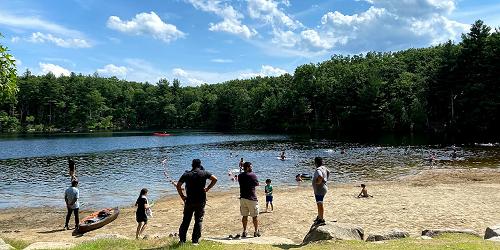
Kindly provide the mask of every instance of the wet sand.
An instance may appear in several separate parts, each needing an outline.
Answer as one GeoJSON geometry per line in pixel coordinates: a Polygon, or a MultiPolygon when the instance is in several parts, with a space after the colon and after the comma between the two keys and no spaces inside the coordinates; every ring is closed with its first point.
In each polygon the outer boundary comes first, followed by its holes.
{"type": "MultiPolygon", "coordinates": [[[[469,170],[438,170],[426,171],[394,181],[374,182],[366,183],[369,192],[374,198],[355,198],[360,190],[359,183],[341,184],[329,183],[329,192],[325,199],[325,215],[327,222],[335,220],[339,222],[355,224],[364,228],[365,233],[388,231],[395,228],[405,230],[414,235],[419,235],[422,230],[432,228],[463,228],[472,229],[483,235],[485,227],[500,224],[500,218],[497,211],[500,205],[500,169],[473,169],[469,170]]],[[[30,242],[45,241],[81,242],[89,239],[98,234],[119,234],[132,238],[136,236],[135,207],[122,207],[119,217],[112,223],[102,228],[78,237],[71,236],[71,231],[62,231],[66,211],[62,208],[28,208],[0,210],[0,238],[14,238],[30,242]]],[[[310,182],[306,182],[298,186],[274,186],[274,213],[261,213],[259,218],[262,235],[285,237],[299,243],[303,239],[316,215],[316,208],[310,182]]],[[[232,189],[225,192],[209,192],[205,218],[203,224],[203,237],[221,237],[242,232],[239,212],[238,189],[232,189]]],[[[183,204],[178,196],[164,198],[155,202],[153,207],[154,217],[150,219],[145,234],[166,236],[177,231],[181,221],[183,204]]],[[[258,191],[261,209],[265,210],[263,185],[258,191]]],[[[90,211],[84,211],[79,214],[83,218],[90,211]]]]}

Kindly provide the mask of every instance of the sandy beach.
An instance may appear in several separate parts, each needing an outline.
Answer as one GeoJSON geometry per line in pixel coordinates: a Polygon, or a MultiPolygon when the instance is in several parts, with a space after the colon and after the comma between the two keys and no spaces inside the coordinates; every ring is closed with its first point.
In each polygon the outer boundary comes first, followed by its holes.
{"type": "MultiPolygon", "coordinates": [[[[360,190],[359,183],[342,184],[330,183],[325,203],[325,214],[327,222],[335,220],[339,222],[355,224],[364,228],[365,233],[387,231],[395,228],[405,230],[414,235],[419,235],[422,229],[437,228],[463,228],[472,229],[482,234],[487,226],[500,224],[500,215],[497,211],[500,205],[500,169],[472,169],[470,170],[439,170],[425,171],[413,176],[408,176],[396,181],[366,183],[369,191],[375,198],[355,199],[360,190]]],[[[71,236],[71,231],[62,230],[66,211],[62,208],[29,208],[0,210],[0,237],[16,238],[30,242],[47,241],[81,242],[89,239],[98,234],[118,234],[133,238],[135,234],[135,208],[131,207],[121,208],[121,213],[117,220],[102,228],[78,237],[71,236]]],[[[317,214],[310,182],[306,182],[298,186],[275,186],[274,191],[274,203],[275,211],[271,213],[262,213],[259,217],[262,235],[285,237],[300,243],[317,214]]],[[[231,234],[241,233],[241,218],[239,214],[238,189],[232,189],[225,192],[209,192],[203,227],[203,237],[222,237],[231,234]]],[[[177,232],[182,216],[182,201],[176,196],[157,200],[153,206],[154,216],[149,223],[146,234],[151,235],[166,235],[177,232]]],[[[258,191],[262,212],[265,207],[263,185],[258,191]]],[[[83,211],[80,216],[84,217],[89,211],[83,211]]]]}

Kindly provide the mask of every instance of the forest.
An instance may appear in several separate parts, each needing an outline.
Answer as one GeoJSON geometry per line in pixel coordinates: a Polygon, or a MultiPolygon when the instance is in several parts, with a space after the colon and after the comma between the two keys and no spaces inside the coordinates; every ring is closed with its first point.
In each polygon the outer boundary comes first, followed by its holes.
{"type": "Polygon", "coordinates": [[[278,77],[258,77],[250,79],[238,79],[216,84],[206,84],[196,87],[183,87],[180,81],[163,79],[156,83],[142,83],[123,80],[113,77],[105,77],[72,73],[68,76],[56,76],[50,73],[38,76],[29,72],[16,72],[12,57],[4,46],[0,46],[0,132],[45,132],[64,131],[170,129],[202,129],[220,131],[252,131],[296,133],[317,131],[364,132],[412,132],[466,134],[476,134],[499,133],[500,123],[500,29],[491,28],[478,19],[458,43],[450,42],[426,48],[415,48],[394,52],[373,52],[357,55],[333,55],[329,60],[314,64],[308,64],[297,67],[293,75],[285,74],[278,77]]]}

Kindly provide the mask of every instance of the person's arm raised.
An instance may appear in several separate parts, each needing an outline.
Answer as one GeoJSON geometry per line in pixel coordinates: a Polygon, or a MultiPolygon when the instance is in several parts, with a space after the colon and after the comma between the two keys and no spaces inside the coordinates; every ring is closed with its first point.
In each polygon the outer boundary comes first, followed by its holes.
{"type": "Polygon", "coordinates": [[[211,180],[210,184],[205,188],[205,192],[207,192],[216,184],[218,180],[216,176],[212,175],[211,175],[209,179],[211,180]]]}

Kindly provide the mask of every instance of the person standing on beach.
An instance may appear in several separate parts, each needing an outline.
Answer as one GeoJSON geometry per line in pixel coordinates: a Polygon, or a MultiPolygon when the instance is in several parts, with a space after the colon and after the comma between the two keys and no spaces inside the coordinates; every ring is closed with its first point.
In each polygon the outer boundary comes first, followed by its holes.
{"type": "Polygon", "coordinates": [[[139,239],[139,237],[144,231],[147,225],[148,220],[147,211],[149,209],[150,209],[147,198],[148,189],[145,188],[141,189],[140,194],[137,200],[136,201],[135,206],[137,207],[136,214],[136,220],[138,224],[138,226],[136,232],[136,239],[139,239]]]}
{"type": "Polygon", "coordinates": [[[312,180],[312,184],[316,201],[318,213],[317,217],[314,222],[314,225],[325,225],[323,200],[328,190],[327,183],[330,173],[328,169],[323,165],[323,159],[320,157],[315,157],[314,161],[316,169],[312,180]]]}
{"type": "Polygon", "coordinates": [[[184,173],[177,183],[176,187],[179,194],[184,203],[183,219],[179,229],[179,236],[181,244],[186,242],[186,235],[194,212],[195,221],[192,236],[192,244],[198,244],[201,237],[202,223],[205,211],[204,209],[206,204],[206,193],[216,184],[217,180],[216,176],[205,170],[201,165],[201,160],[195,158],[192,162],[192,170],[184,173]],[[185,182],[186,186],[186,195],[184,195],[182,186],[185,182]],[[211,180],[210,184],[205,188],[207,178],[211,180]]]}
{"type": "Polygon", "coordinates": [[[274,209],[273,204],[273,187],[271,184],[271,179],[267,179],[266,181],[266,185],[264,189],[265,189],[266,199],[266,213],[268,210],[269,203],[271,206],[271,213],[274,209]]]}
{"type": "Polygon", "coordinates": [[[78,182],[77,180],[73,180],[71,184],[71,187],[67,188],[65,192],[65,201],[67,208],[67,212],[64,229],[69,230],[69,221],[72,213],[74,213],[75,221],[75,230],[78,230],[79,226],[79,191],[77,187],[78,186],[78,182]]]}
{"type": "Polygon", "coordinates": [[[238,179],[239,184],[240,188],[240,212],[242,216],[242,220],[243,232],[241,237],[247,237],[247,228],[248,216],[252,216],[255,231],[254,232],[254,237],[260,237],[261,235],[258,228],[258,219],[259,209],[258,200],[256,194],[256,186],[259,186],[259,182],[257,176],[252,171],[252,164],[249,162],[244,162],[243,167],[244,173],[239,174],[238,179]]]}

